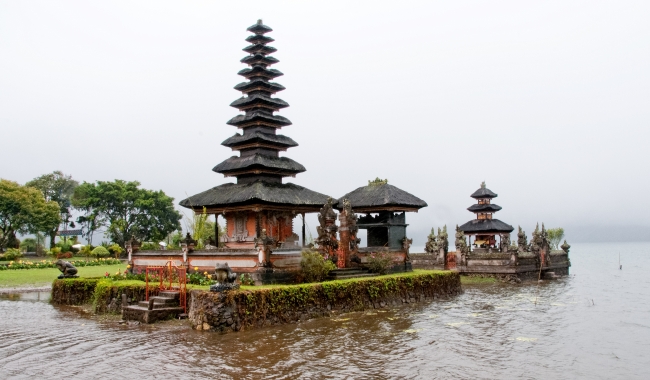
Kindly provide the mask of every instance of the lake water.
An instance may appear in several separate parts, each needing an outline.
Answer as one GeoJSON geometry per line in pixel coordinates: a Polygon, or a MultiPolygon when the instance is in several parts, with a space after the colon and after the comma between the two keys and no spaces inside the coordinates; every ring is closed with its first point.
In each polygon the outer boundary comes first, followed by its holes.
{"type": "Polygon", "coordinates": [[[119,325],[114,322],[103,322],[74,308],[52,306],[47,302],[48,294],[0,295],[0,378],[86,379],[249,378],[263,379],[324,378],[368,379],[372,378],[567,379],[648,379],[650,373],[650,243],[602,244],[575,244],[571,252],[571,276],[555,281],[514,285],[500,284],[466,286],[464,294],[450,300],[405,306],[395,310],[357,313],[313,320],[298,324],[223,335],[190,330],[185,324],[155,325],[119,325]],[[622,258],[623,270],[618,269],[618,253],[622,258]]]}

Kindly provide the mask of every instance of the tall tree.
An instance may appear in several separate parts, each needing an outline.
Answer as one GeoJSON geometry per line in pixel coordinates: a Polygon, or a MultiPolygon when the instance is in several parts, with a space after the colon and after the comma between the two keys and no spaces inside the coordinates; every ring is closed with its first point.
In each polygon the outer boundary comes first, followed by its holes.
{"type": "Polygon", "coordinates": [[[32,187],[22,186],[15,182],[3,179],[0,179],[0,250],[4,249],[11,238],[17,233],[24,233],[44,231],[50,230],[59,223],[59,205],[53,201],[47,201],[39,190],[32,187]]]}
{"type": "Polygon", "coordinates": [[[61,223],[69,223],[71,214],[71,198],[75,189],[79,184],[77,181],[73,180],[71,176],[67,175],[60,171],[55,171],[51,173],[42,175],[26,183],[26,185],[40,190],[47,201],[53,201],[59,204],[60,223],[47,231],[42,231],[49,235],[50,239],[50,246],[53,247],[61,223]]]}
{"type": "Polygon", "coordinates": [[[121,180],[110,182],[83,183],[75,189],[72,201],[73,206],[95,214],[95,223],[105,224],[107,228],[107,233],[113,241],[123,247],[128,240],[132,237],[139,240],[158,240],[163,239],[171,232],[180,228],[181,215],[174,209],[173,198],[168,196],[163,191],[155,191],[139,188],[140,183],[136,181],[129,182],[121,180]]]}

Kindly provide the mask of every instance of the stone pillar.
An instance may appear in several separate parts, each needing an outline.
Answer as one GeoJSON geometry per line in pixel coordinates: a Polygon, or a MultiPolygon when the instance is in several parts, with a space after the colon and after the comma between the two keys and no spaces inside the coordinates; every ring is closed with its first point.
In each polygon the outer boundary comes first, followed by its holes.
{"type": "Polygon", "coordinates": [[[338,217],[340,226],[338,229],[339,235],[339,246],[337,262],[337,266],[340,268],[345,268],[350,266],[350,232],[348,226],[348,221],[347,210],[343,209],[340,213],[338,217]]]}

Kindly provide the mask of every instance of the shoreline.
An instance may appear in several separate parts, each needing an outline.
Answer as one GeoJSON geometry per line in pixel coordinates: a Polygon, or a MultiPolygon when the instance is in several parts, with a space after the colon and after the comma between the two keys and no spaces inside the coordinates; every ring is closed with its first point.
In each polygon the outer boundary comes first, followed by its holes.
{"type": "Polygon", "coordinates": [[[50,292],[52,289],[52,285],[47,285],[49,286],[33,287],[18,287],[12,288],[8,287],[4,288],[0,287],[0,294],[22,293],[41,292],[50,292]]]}

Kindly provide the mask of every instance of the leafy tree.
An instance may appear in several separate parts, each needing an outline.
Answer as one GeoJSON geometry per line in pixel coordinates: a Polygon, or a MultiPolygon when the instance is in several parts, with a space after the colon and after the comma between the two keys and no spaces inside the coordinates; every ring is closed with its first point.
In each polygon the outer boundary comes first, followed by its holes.
{"type": "Polygon", "coordinates": [[[116,180],[112,182],[98,181],[94,183],[83,183],[75,189],[72,201],[74,207],[84,210],[92,210],[95,216],[95,223],[107,226],[107,233],[114,243],[118,243],[121,247],[125,247],[125,242],[132,238],[147,241],[158,241],[165,238],[169,233],[180,228],[181,215],[174,209],[173,199],[161,191],[155,191],[139,188],[140,182],[116,180]]]}
{"type": "Polygon", "coordinates": [[[73,180],[71,176],[67,175],[60,171],[54,171],[54,172],[40,176],[26,183],[26,186],[33,187],[41,191],[46,200],[58,203],[60,215],[60,223],[53,227],[46,231],[50,238],[50,247],[54,246],[56,236],[59,230],[59,225],[62,223],[68,224],[71,213],[71,199],[75,188],[79,185],[77,181],[73,180]]]}
{"type": "Polygon", "coordinates": [[[12,239],[15,239],[15,233],[25,233],[51,230],[59,221],[59,207],[57,203],[53,201],[46,201],[41,192],[34,188],[26,186],[22,186],[15,182],[3,179],[0,179],[0,250],[4,249],[12,239]]]}
{"type": "Polygon", "coordinates": [[[560,242],[563,240],[564,236],[564,229],[562,228],[551,228],[553,229],[548,229],[546,230],[549,242],[549,244],[553,250],[558,250],[560,242]]]}

